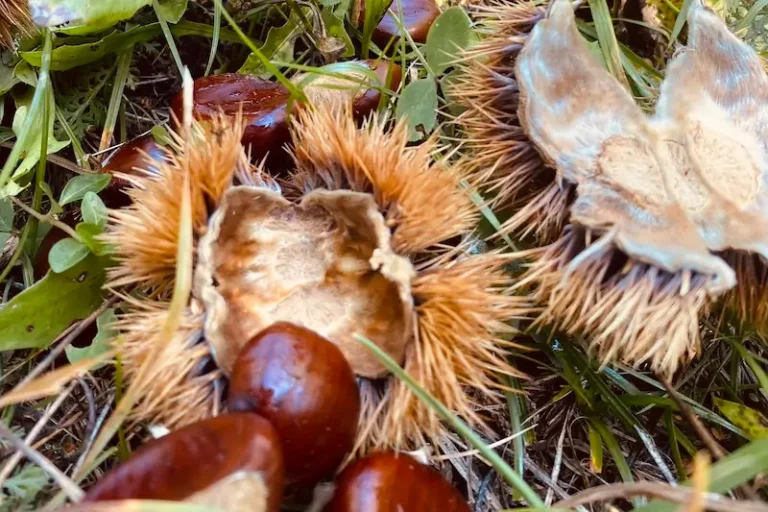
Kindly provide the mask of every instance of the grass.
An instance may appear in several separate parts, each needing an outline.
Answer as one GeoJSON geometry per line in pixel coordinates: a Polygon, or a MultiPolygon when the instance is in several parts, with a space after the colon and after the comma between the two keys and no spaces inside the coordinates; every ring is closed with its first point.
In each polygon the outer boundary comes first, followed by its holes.
{"type": "MultiPolygon", "coordinates": [[[[654,512],[672,510],[691,499],[686,486],[755,504],[765,499],[763,472],[768,473],[768,425],[754,425],[747,414],[725,413],[714,399],[724,399],[765,415],[768,407],[765,339],[718,310],[702,326],[703,352],[669,383],[644,367],[630,368],[619,364],[600,367],[582,348],[582,341],[546,331],[517,339],[532,350],[509,355],[531,379],[510,379],[502,402],[478,395],[477,406],[487,418],[491,431],[475,432],[426,392],[369,340],[359,339],[399,379],[438,413],[458,436],[446,440],[440,463],[471,502],[513,510],[598,510],[602,501],[621,509],[654,512]],[[692,462],[700,451],[712,455],[705,488],[700,488],[701,467],[692,475],[692,462]],[[451,456],[449,446],[458,452],[474,447],[478,456],[451,456]],[[496,447],[492,441],[509,438],[509,442],[496,447]]],[[[217,0],[210,4],[191,2],[178,25],[156,17],[158,0],[128,20],[116,20],[114,33],[95,33],[88,41],[45,31],[23,45],[24,57],[8,54],[15,66],[1,69],[0,80],[14,80],[13,93],[5,94],[7,131],[11,124],[9,104],[26,93],[31,96],[27,118],[19,127],[0,173],[0,191],[16,183],[16,197],[40,215],[31,217],[22,208],[0,209],[0,279],[4,304],[34,284],[35,254],[58,196],[74,175],[94,173],[102,156],[116,143],[167,124],[169,99],[182,85],[185,68],[195,76],[236,71],[252,53],[268,73],[301,100],[304,92],[289,79],[298,71],[314,71],[327,76],[339,76],[349,65],[335,62],[307,42],[318,40],[312,20],[304,20],[293,53],[270,59],[261,51],[269,26],[288,20],[292,8],[302,12],[300,2],[270,2],[234,14],[217,0]],[[101,65],[109,70],[71,113],[62,108],[77,92],[63,78],[70,63],[77,74],[101,65]],[[16,174],[19,161],[31,151],[30,140],[48,149],[50,138],[45,126],[54,118],[53,138],[71,143],[54,157],[40,159],[23,178],[16,174]]],[[[81,376],[57,395],[10,406],[2,410],[3,433],[33,457],[18,457],[13,443],[0,440],[0,484],[4,498],[0,510],[31,510],[65,501],[65,493],[43,468],[56,467],[58,482],[84,488],[148,437],[146,427],[124,421],[152,370],[126,383],[119,357],[117,363],[81,376]]],[[[654,26],[617,10],[613,2],[590,0],[578,27],[586,39],[597,42],[609,70],[639,98],[652,104],[674,43],[685,39],[684,15],[690,2],[664,2],[673,15],[673,24],[654,26]]],[[[48,359],[72,343],[88,345],[97,333],[89,321],[75,320],[72,327],[58,334],[45,349],[6,350],[0,360],[0,384],[5,395],[42,366],[62,367],[61,357],[48,359]]],[[[441,85],[446,74],[435,74],[426,51],[409,36],[384,49],[405,71],[406,85],[415,79],[430,79],[441,85]]],[[[346,20],[341,27],[355,44],[355,58],[383,54],[371,42],[377,16],[389,7],[379,0],[365,0],[364,23],[358,27],[346,20]]],[[[188,236],[180,257],[174,307],[186,305],[191,277],[193,243],[188,236]]],[[[744,16],[734,24],[749,31],[766,1],[741,4],[744,16]]],[[[503,212],[494,212],[479,195],[474,195],[491,232],[500,229],[503,212]]],[[[323,2],[320,8],[328,16],[356,9],[355,1],[323,2]]],[[[136,503],[133,510],[205,510],[191,505],[136,503]]],[[[380,104],[382,114],[394,120],[402,89],[380,104]]],[[[441,113],[431,133],[446,135],[448,118],[441,113]]],[[[526,243],[505,234],[498,246],[514,248],[526,243]]],[[[80,213],[79,201],[65,207],[65,211],[80,213]]],[[[191,231],[188,216],[181,231],[191,231]]]]}

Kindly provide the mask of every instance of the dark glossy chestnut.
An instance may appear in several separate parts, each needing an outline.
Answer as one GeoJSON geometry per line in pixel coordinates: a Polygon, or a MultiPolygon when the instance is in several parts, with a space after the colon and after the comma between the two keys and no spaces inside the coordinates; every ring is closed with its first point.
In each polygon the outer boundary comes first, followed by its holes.
{"type": "Polygon", "coordinates": [[[228,404],[231,411],[254,411],[272,422],[282,442],[287,477],[290,482],[312,483],[333,472],[353,446],[357,430],[360,407],[360,396],[353,372],[345,357],[336,345],[312,331],[286,322],[278,322],[256,335],[244,348],[235,362],[230,380],[228,404]]]}
{"type": "MultiPolygon", "coordinates": [[[[291,139],[287,121],[287,108],[291,93],[281,84],[252,76],[233,73],[228,73],[200,78],[194,81],[193,94],[193,116],[200,120],[210,119],[222,112],[228,115],[236,115],[241,108],[246,125],[242,140],[243,144],[250,150],[253,160],[259,162],[269,153],[267,164],[273,166],[284,167],[288,159],[282,148],[291,139]]],[[[181,120],[183,109],[183,95],[181,91],[172,100],[172,110],[178,120],[181,120]]]]}
{"type": "Polygon", "coordinates": [[[284,472],[280,443],[275,430],[267,420],[254,414],[239,413],[223,415],[194,423],[144,445],[127,460],[102,477],[86,494],[84,502],[132,499],[147,499],[181,501],[236,473],[245,471],[259,473],[268,492],[265,511],[278,512],[282,496],[284,472]]]}
{"type": "MultiPolygon", "coordinates": [[[[388,45],[392,39],[400,39],[402,33],[398,24],[398,19],[402,19],[403,26],[415,43],[425,43],[430,27],[441,12],[435,0],[392,0],[389,5],[387,10],[372,34],[372,41],[382,49],[388,45]],[[389,13],[390,8],[395,16],[389,13]]],[[[364,10],[362,8],[358,23],[361,27],[364,22],[364,10]]]]}
{"type": "Polygon", "coordinates": [[[107,207],[118,208],[129,205],[131,201],[125,192],[131,185],[130,182],[115,175],[116,172],[128,175],[136,174],[136,169],[142,169],[151,172],[157,170],[157,163],[162,162],[166,157],[166,152],[155,140],[151,133],[136,138],[124,144],[107,157],[102,163],[102,172],[112,174],[112,178],[109,185],[99,194],[107,207]]]}
{"type": "Polygon", "coordinates": [[[348,465],[337,479],[334,495],[323,512],[469,512],[470,508],[459,492],[436,471],[405,454],[396,454],[392,452],[373,453],[348,465]]]}

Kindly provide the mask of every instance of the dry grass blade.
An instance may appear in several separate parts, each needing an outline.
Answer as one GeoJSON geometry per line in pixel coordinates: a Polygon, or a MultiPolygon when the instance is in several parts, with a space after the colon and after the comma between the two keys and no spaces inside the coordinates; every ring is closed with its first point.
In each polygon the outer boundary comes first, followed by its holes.
{"type": "Polygon", "coordinates": [[[557,503],[553,506],[558,509],[568,509],[581,505],[614,499],[626,499],[639,496],[656,498],[682,505],[691,504],[695,494],[700,494],[699,498],[704,505],[705,509],[714,512],[768,512],[768,505],[757,501],[735,500],[729,499],[713,494],[702,494],[694,489],[683,487],[674,487],[663,483],[645,482],[632,483],[611,484],[595,487],[582,491],[567,499],[557,503]]]}
{"type": "Polygon", "coordinates": [[[95,366],[111,358],[116,354],[116,350],[110,350],[96,357],[85,359],[74,364],[62,367],[34,380],[22,383],[11,391],[0,398],[0,408],[6,407],[10,405],[46,397],[60,392],[65,384],[86,373],[95,366]]]}

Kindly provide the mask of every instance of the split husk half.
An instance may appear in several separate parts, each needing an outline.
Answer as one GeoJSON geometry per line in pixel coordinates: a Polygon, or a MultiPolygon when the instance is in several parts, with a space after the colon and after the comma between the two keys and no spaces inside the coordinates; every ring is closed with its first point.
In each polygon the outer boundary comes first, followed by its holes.
{"type": "Polygon", "coordinates": [[[636,365],[647,360],[656,371],[669,374],[699,351],[699,319],[718,298],[734,291],[744,316],[764,317],[765,307],[753,301],[764,293],[746,275],[758,274],[766,256],[768,137],[768,78],[757,53],[730,33],[722,20],[698,0],[694,0],[688,13],[689,41],[670,61],[653,116],[644,114],[627,89],[606,70],[578,32],[572,5],[568,0],[555,0],[547,6],[539,3],[495,4],[481,8],[490,36],[470,50],[465,63],[466,79],[454,92],[468,109],[457,121],[465,130],[477,172],[486,174],[497,205],[515,210],[503,230],[532,238],[537,247],[515,254],[531,262],[515,289],[530,289],[535,301],[544,306],[535,324],[552,324],[572,334],[584,334],[603,361],[622,360],[636,365]],[[727,261],[740,258],[739,273],[727,261]]]}
{"type": "Polygon", "coordinates": [[[514,331],[508,324],[526,308],[525,300],[509,293],[511,282],[503,269],[509,258],[498,253],[478,253],[473,232],[479,214],[462,182],[469,178],[466,168],[450,164],[437,154],[435,141],[408,148],[408,129],[403,122],[391,127],[373,117],[360,128],[347,105],[333,103],[302,108],[293,119],[294,172],[278,178],[249,165],[240,143],[241,121],[221,118],[205,125],[193,125],[190,138],[176,137],[177,153],[152,174],[134,175],[130,207],[112,212],[106,241],[114,246],[119,265],[110,271],[110,287],[130,287],[143,294],[120,319],[124,367],[129,378],[137,373],[157,337],[157,324],[168,309],[166,298],[173,284],[180,204],[177,191],[189,176],[193,224],[197,241],[193,296],[181,325],[165,349],[166,358],[155,366],[156,378],[148,378],[134,418],[179,426],[219,412],[219,379],[228,373],[238,349],[254,334],[276,320],[289,320],[319,331],[342,349],[357,374],[363,401],[357,452],[376,448],[415,448],[442,435],[440,419],[384,369],[351,335],[361,333],[395,357],[420,384],[457,413],[480,427],[483,421],[474,404],[475,392],[500,399],[500,375],[521,375],[505,361],[514,331]]]}

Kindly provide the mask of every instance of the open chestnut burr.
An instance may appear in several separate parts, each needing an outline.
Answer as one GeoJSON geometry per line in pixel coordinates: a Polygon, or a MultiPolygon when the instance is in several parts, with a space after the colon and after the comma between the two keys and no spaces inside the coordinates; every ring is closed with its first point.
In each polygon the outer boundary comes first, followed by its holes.
{"type": "Polygon", "coordinates": [[[87,493],[83,501],[88,502],[139,499],[186,501],[212,506],[228,511],[277,512],[282,498],[284,471],[280,442],[272,425],[262,417],[247,412],[222,415],[197,422],[147,443],[126,460],[102,477],[87,493]]]}
{"type": "Polygon", "coordinates": [[[354,374],[344,355],[337,346],[310,330],[287,322],[277,322],[259,333],[246,344],[235,361],[230,379],[228,403],[229,411],[252,411],[268,419],[276,429],[282,445],[285,462],[287,479],[292,483],[310,484],[332,474],[352,448],[356,437],[360,410],[360,398],[354,374]]]}
{"type": "Polygon", "coordinates": [[[669,61],[652,116],[637,104],[627,86],[607,71],[579,32],[573,5],[566,0],[554,0],[547,5],[528,3],[495,4],[484,11],[489,35],[465,56],[464,80],[451,91],[467,109],[457,122],[467,135],[468,160],[479,169],[494,169],[487,186],[500,192],[495,203],[513,213],[502,231],[530,237],[535,247],[514,255],[527,264],[516,289],[532,297],[534,326],[549,325],[585,340],[604,363],[618,360],[635,366],[646,362],[653,370],[668,376],[700,352],[700,321],[721,296],[758,329],[768,328],[768,275],[764,261],[768,257],[766,193],[766,95],[768,80],[763,61],[755,50],[731,32],[725,22],[700,0],[694,0],[686,12],[688,31],[687,46],[669,61]]]}
{"type": "Polygon", "coordinates": [[[325,512],[469,512],[470,508],[460,493],[435,470],[417,461],[408,455],[391,452],[381,452],[368,455],[349,464],[337,478],[335,491],[331,500],[324,509],[325,512]]]}
{"type": "MultiPolygon", "coordinates": [[[[132,205],[112,212],[104,240],[114,246],[117,265],[109,270],[109,286],[132,286],[148,293],[128,306],[118,322],[121,355],[127,378],[133,382],[155,343],[162,343],[164,352],[142,381],[134,418],[156,422],[175,428],[216,414],[224,379],[230,379],[232,409],[255,408],[273,421],[284,440],[289,481],[312,481],[333,471],[352,436],[354,455],[376,448],[415,448],[439,437],[443,427],[438,417],[406,389],[354,335],[370,339],[400,364],[427,390],[474,425],[482,424],[474,406],[473,392],[499,398],[500,374],[521,375],[506,361],[513,329],[508,322],[517,317],[526,300],[504,292],[510,284],[502,254],[477,252],[473,233],[480,213],[470,197],[477,177],[439,156],[435,140],[409,147],[407,125],[371,118],[361,122],[357,108],[362,100],[374,105],[365,90],[340,96],[323,89],[322,77],[303,85],[308,100],[288,116],[291,152],[288,172],[278,172],[249,160],[244,136],[251,121],[246,115],[218,116],[197,122],[180,140],[176,158],[161,163],[158,172],[131,189],[132,205]],[[311,343],[338,362],[316,375],[339,385],[339,396],[304,402],[298,386],[283,395],[297,402],[277,401],[268,368],[250,357],[280,358],[253,340],[260,332],[285,325],[291,323],[334,345],[344,358],[317,340],[311,343]],[[169,314],[167,298],[176,277],[182,191],[187,186],[194,247],[191,296],[169,340],[156,338],[169,314]],[[295,441],[300,431],[283,413],[307,414],[315,404],[337,413],[337,421],[328,432],[328,441],[340,449],[333,456],[317,457],[318,469],[294,465],[294,448],[317,449],[305,440],[295,441]],[[257,368],[256,378],[244,377],[238,367],[257,368]],[[341,370],[344,359],[353,375],[341,370]]],[[[324,412],[313,419],[318,438],[330,419],[324,412]]],[[[309,386],[315,377],[311,371],[298,381],[309,386]]],[[[283,367],[305,371],[296,359],[283,367]]]]}

